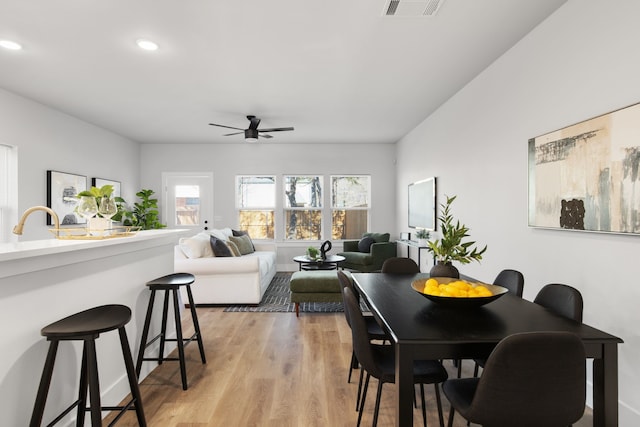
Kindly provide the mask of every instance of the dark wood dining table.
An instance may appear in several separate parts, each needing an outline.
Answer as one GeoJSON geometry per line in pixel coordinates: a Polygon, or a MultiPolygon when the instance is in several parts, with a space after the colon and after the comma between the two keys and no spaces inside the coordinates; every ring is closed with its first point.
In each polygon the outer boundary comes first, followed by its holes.
{"type": "Polygon", "coordinates": [[[463,309],[439,305],[422,296],[411,287],[412,280],[430,277],[424,273],[413,275],[397,275],[378,273],[353,273],[356,288],[381,326],[388,332],[395,346],[396,381],[396,426],[413,426],[413,360],[463,359],[486,358],[500,340],[514,333],[541,331],[568,331],[577,334],[584,342],[587,358],[593,358],[593,425],[599,427],[618,426],[618,388],[617,345],[624,342],[619,338],[587,325],[559,316],[536,304],[509,293],[481,307],[463,309]]]}

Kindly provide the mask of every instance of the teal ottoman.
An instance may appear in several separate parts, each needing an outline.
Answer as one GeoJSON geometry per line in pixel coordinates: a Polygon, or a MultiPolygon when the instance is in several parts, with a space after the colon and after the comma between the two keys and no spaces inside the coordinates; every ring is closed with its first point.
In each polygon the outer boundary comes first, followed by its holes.
{"type": "Polygon", "coordinates": [[[342,291],[340,283],[337,276],[337,270],[331,271],[302,271],[294,272],[290,280],[291,302],[295,303],[296,316],[299,317],[299,303],[304,302],[342,302],[342,291]]]}

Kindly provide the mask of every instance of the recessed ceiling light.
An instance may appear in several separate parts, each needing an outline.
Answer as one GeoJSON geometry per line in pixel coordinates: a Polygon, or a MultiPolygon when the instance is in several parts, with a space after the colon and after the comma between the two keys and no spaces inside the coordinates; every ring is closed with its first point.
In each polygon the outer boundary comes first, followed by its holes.
{"type": "Polygon", "coordinates": [[[154,51],[158,49],[159,46],[155,43],[149,40],[143,39],[138,39],[136,42],[138,46],[142,49],[150,51],[154,51]]]}
{"type": "Polygon", "coordinates": [[[19,44],[15,42],[8,40],[0,40],[0,46],[7,49],[12,50],[21,50],[22,48],[23,47],[19,44]]]}

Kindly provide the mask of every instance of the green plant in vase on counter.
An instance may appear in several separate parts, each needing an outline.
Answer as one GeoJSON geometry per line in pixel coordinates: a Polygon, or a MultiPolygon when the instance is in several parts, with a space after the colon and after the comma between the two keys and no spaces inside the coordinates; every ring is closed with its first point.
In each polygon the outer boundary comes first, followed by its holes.
{"type": "Polygon", "coordinates": [[[81,192],[76,195],[79,200],[83,197],[92,197],[95,199],[96,205],[98,208],[98,215],[103,216],[101,217],[109,218],[115,214],[115,212],[111,213],[112,209],[108,209],[105,207],[101,213],[99,207],[104,206],[108,204],[113,200],[111,196],[113,192],[113,185],[108,184],[103,186],[99,188],[94,186],[87,190],[81,192]]]}

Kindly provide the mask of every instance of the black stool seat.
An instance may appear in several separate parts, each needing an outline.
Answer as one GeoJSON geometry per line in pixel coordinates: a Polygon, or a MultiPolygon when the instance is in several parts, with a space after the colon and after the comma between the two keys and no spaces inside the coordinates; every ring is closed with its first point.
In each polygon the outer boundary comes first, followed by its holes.
{"type": "Polygon", "coordinates": [[[157,361],[159,365],[166,361],[179,361],[181,374],[182,385],[184,390],[188,388],[186,372],[186,365],[184,351],[185,346],[195,339],[198,343],[202,363],[206,364],[206,359],[195,306],[190,286],[195,280],[195,276],[189,273],[173,273],[150,281],[146,285],[151,290],[151,294],[148,307],[136,364],[136,374],[139,378],[143,361],[157,361]],[[186,287],[195,334],[188,338],[183,338],[180,314],[179,289],[182,285],[186,287]],[[149,341],[148,336],[155,298],[156,291],[165,291],[164,298],[161,332],[149,341]],[[168,314],[169,298],[170,292],[173,296],[173,307],[176,331],[176,339],[166,338],[166,330],[168,314]],[[164,347],[166,341],[177,342],[178,358],[164,357],[164,347]],[[160,338],[158,357],[144,357],[145,349],[160,338]]]}
{"type": "Polygon", "coordinates": [[[131,311],[128,307],[121,305],[105,305],[77,313],[55,322],[41,329],[41,335],[49,339],[66,340],[76,340],[81,339],[85,336],[93,336],[97,337],[101,333],[111,331],[119,328],[127,324],[131,318],[131,311]]]}
{"type": "Polygon", "coordinates": [[[176,287],[190,285],[195,282],[195,275],[188,273],[175,273],[163,276],[150,281],[146,284],[149,288],[153,287],[159,290],[162,289],[173,289],[176,287]]]}
{"type": "Polygon", "coordinates": [[[118,420],[126,410],[135,408],[139,426],[146,426],[142,403],[130,349],[126,333],[125,326],[131,319],[131,310],[125,305],[105,305],[86,310],[72,315],[43,327],[41,333],[51,343],[48,352],[31,419],[30,426],[35,427],[41,425],[46,402],[51,381],[59,342],[75,340],[84,342],[78,399],[53,420],[48,426],[54,425],[77,406],[77,425],[84,425],[84,417],[86,410],[91,412],[91,426],[101,426],[101,411],[121,410],[114,422],[118,420]],[[101,333],[116,330],[119,331],[121,346],[132,397],[131,401],[126,406],[101,406],[95,341],[101,333]],[[89,388],[90,408],[86,408],[87,388],[89,388]]]}

